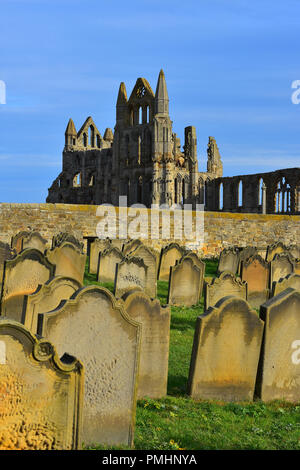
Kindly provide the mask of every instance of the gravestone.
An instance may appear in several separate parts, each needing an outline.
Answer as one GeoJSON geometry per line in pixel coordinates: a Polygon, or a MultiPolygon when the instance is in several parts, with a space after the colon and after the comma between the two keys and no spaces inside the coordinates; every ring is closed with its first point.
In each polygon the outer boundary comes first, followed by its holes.
{"type": "Polygon", "coordinates": [[[86,259],[86,254],[84,254],[76,248],[76,246],[69,242],[63,242],[63,243],[50,250],[46,250],[45,254],[47,258],[50,262],[56,266],[56,270],[55,274],[58,276],[70,277],[76,280],[82,284],[83,282],[85,269],[86,259]]]}
{"type": "Polygon", "coordinates": [[[110,282],[114,283],[115,281],[116,268],[117,264],[121,262],[124,258],[123,254],[118,248],[114,247],[99,253],[99,257],[98,268],[97,278],[98,282],[110,282]]]}
{"type": "Polygon", "coordinates": [[[294,268],[294,272],[295,274],[299,274],[300,276],[300,259],[296,259],[295,261],[294,268]]]}
{"type": "Polygon", "coordinates": [[[175,265],[177,260],[178,262],[185,253],[186,253],[185,249],[176,243],[172,243],[161,249],[160,258],[158,272],[158,279],[161,280],[168,281],[170,273],[170,267],[175,265]]]}
{"type": "Polygon", "coordinates": [[[284,253],[288,253],[288,248],[280,241],[268,246],[267,249],[266,257],[266,261],[270,262],[274,259],[275,255],[284,253]]]}
{"type": "Polygon", "coordinates": [[[157,259],[154,252],[149,248],[143,245],[139,245],[133,252],[129,253],[128,258],[135,257],[141,258],[144,262],[147,267],[147,276],[145,288],[145,292],[152,298],[155,298],[157,293],[157,259]]]}
{"type": "Polygon", "coordinates": [[[97,238],[90,243],[89,248],[89,273],[93,274],[97,274],[98,270],[99,253],[104,251],[112,247],[109,239],[99,239],[97,238]]]}
{"type": "Polygon", "coordinates": [[[246,247],[242,247],[239,252],[238,268],[237,271],[239,276],[241,276],[241,269],[242,263],[248,260],[249,258],[254,256],[258,254],[257,249],[256,247],[252,246],[248,246],[246,247]]]}
{"type": "Polygon", "coordinates": [[[183,257],[177,262],[175,266],[171,266],[170,273],[167,303],[171,305],[184,306],[189,306],[197,304],[200,301],[201,287],[203,280],[202,273],[198,267],[194,263],[192,259],[187,257],[183,257]]]}
{"type": "Polygon", "coordinates": [[[83,401],[83,368],[81,363],[72,356],[64,356],[60,361],[52,344],[43,339],[39,340],[20,324],[11,320],[3,319],[0,324],[0,450],[75,450],[81,448],[81,416],[83,401]]]}
{"type": "Polygon", "coordinates": [[[15,250],[15,249],[10,248],[9,244],[0,241],[0,284],[2,284],[3,280],[4,268],[4,264],[6,260],[9,260],[14,258],[17,254],[15,250]]]}
{"type": "Polygon", "coordinates": [[[78,240],[75,235],[72,234],[68,232],[61,232],[52,237],[52,244],[51,248],[53,249],[60,246],[64,243],[67,242],[72,244],[81,252],[83,252],[84,244],[78,240]]]}
{"type": "Polygon", "coordinates": [[[62,276],[55,276],[44,284],[39,286],[35,292],[29,295],[25,295],[24,299],[21,322],[34,334],[37,334],[38,314],[41,313],[47,312],[56,308],[57,308],[62,300],[69,299],[76,291],[82,287],[82,286],[77,280],[62,276]]]}
{"type": "Polygon", "coordinates": [[[264,339],[258,376],[257,385],[257,394],[263,401],[280,400],[285,400],[293,402],[299,402],[300,398],[300,292],[290,288],[284,291],[261,306],[260,312],[260,316],[265,323],[264,339]]]}
{"type": "Polygon", "coordinates": [[[49,262],[45,256],[39,251],[35,249],[26,249],[21,252],[13,259],[5,261],[4,272],[1,296],[1,316],[5,316],[12,319],[20,322],[22,315],[24,296],[35,292],[39,284],[43,284],[51,278],[55,272],[55,266],[49,262]]]}
{"type": "Polygon", "coordinates": [[[253,400],[257,370],[263,332],[263,323],[255,312],[246,301],[235,297],[225,297],[203,314],[198,317],[195,332],[188,381],[188,392],[191,397],[197,400],[202,399],[210,399],[226,401],[249,401],[253,400]]]}
{"type": "Polygon", "coordinates": [[[204,287],[204,309],[206,310],[210,307],[215,305],[222,298],[228,296],[232,296],[247,300],[247,283],[239,278],[235,277],[234,273],[227,271],[223,271],[219,276],[206,281],[204,287]]]}
{"type": "Polygon", "coordinates": [[[270,263],[267,262],[258,255],[256,255],[242,262],[241,267],[241,279],[247,283],[247,300],[253,308],[257,308],[269,298],[269,285],[270,267],[270,263]]]}
{"type": "Polygon", "coordinates": [[[236,247],[229,247],[231,248],[227,248],[223,249],[220,255],[218,265],[217,271],[219,274],[225,271],[229,271],[233,273],[234,274],[237,272],[239,263],[239,249],[236,247]]]}
{"type": "Polygon", "coordinates": [[[11,237],[11,248],[14,249],[17,254],[21,252],[22,250],[23,238],[29,235],[30,233],[30,231],[20,231],[15,235],[11,237]]]}
{"type": "Polygon", "coordinates": [[[48,241],[44,238],[43,238],[39,232],[35,231],[31,232],[27,235],[22,238],[22,250],[25,249],[30,248],[34,248],[38,250],[43,253],[46,249],[48,244],[48,241]]]}
{"type": "Polygon", "coordinates": [[[143,245],[142,241],[138,239],[132,239],[130,240],[124,244],[123,245],[122,250],[123,254],[127,256],[128,255],[135,250],[141,245],[143,245]]]}
{"type": "Polygon", "coordinates": [[[164,397],[167,393],[168,369],[170,322],[171,311],[168,306],[162,307],[158,299],[151,299],[146,293],[137,291],[123,295],[125,309],[129,316],[142,325],[140,364],[139,369],[138,392],[137,398],[149,397],[154,399],[164,397]]]}
{"type": "Polygon", "coordinates": [[[125,257],[121,262],[117,264],[116,271],[114,286],[114,294],[117,298],[121,298],[125,292],[129,291],[137,287],[141,288],[142,290],[146,292],[147,282],[147,273],[148,269],[143,260],[144,259],[133,257],[125,257]]]}
{"type": "Polygon", "coordinates": [[[294,272],[294,262],[288,253],[283,253],[279,254],[276,254],[273,259],[270,263],[270,288],[272,288],[273,282],[277,282],[282,278],[284,278],[288,275],[294,272]]]}
{"type": "Polygon", "coordinates": [[[107,289],[94,286],[88,286],[77,291],[70,299],[65,301],[56,310],[39,315],[39,324],[38,333],[52,342],[61,356],[65,351],[79,358],[85,366],[85,388],[83,414],[83,425],[82,438],[85,445],[100,444],[111,445],[125,445],[132,446],[134,431],[138,366],[139,362],[140,330],[140,325],[128,316],[122,302],[117,302],[115,298],[107,289]]]}
{"type": "Polygon", "coordinates": [[[292,273],[287,276],[279,281],[273,283],[272,292],[272,297],[276,296],[285,290],[289,288],[292,288],[298,291],[300,291],[300,274],[292,273]]]}
{"type": "Polygon", "coordinates": [[[203,287],[205,272],[206,267],[205,263],[201,260],[197,254],[193,252],[189,252],[183,256],[182,259],[188,258],[192,259],[192,260],[197,267],[199,268],[200,272],[200,277],[201,281],[200,286],[200,298],[201,298],[203,291],[203,287]]]}

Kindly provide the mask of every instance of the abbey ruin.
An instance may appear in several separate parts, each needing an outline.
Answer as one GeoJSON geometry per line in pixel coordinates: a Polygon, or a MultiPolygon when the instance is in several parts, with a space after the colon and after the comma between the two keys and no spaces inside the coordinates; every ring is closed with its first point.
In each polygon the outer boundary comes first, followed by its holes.
{"type": "Polygon", "coordinates": [[[124,82],[120,84],[116,107],[116,122],[114,130],[107,128],[102,137],[92,118],[88,117],[78,132],[71,118],[66,129],[62,171],[49,188],[47,203],[60,203],[97,205],[108,203],[119,206],[119,196],[127,196],[127,206],[137,203],[150,207],[154,204],[171,206],[175,204],[190,204],[195,208],[197,204],[203,204],[207,211],[241,212],[246,213],[269,213],[300,214],[300,168],[283,169],[272,172],[228,177],[223,177],[223,165],[215,137],[209,137],[207,151],[207,172],[198,172],[196,129],[192,126],[185,127],[185,140],[182,150],[180,140],[173,131],[173,124],[169,115],[169,100],[164,72],[160,70],[155,95],[146,78],[138,78],[128,100],[124,82]]]}

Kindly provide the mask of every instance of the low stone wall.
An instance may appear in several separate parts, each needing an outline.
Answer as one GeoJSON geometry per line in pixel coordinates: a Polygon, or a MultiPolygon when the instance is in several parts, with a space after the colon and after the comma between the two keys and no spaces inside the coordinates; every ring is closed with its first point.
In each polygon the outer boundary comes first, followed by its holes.
{"type": "MultiPolygon", "coordinates": [[[[300,216],[249,214],[240,214],[216,212],[204,212],[204,234],[203,243],[199,238],[195,241],[174,238],[174,219],[170,218],[171,233],[170,237],[162,239],[157,227],[152,231],[158,239],[151,239],[151,213],[150,209],[141,209],[141,216],[148,217],[148,239],[147,244],[158,249],[175,240],[182,244],[198,249],[202,256],[217,256],[223,248],[234,245],[243,246],[252,245],[263,248],[280,240],[287,245],[299,243],[300,237],[300,216]]],[[[37,230],[46,239],[51,240],[52,236],[62,231],[70,231],[79,238],[96,235],[97,224],[103,219],[96,214],[98,206],[87,205],[51,204],[16,204],[2,203],[0,207],[0,240],[10,243],[11,237],[18,232],[24,230],[37,230]]],[[[122,230],[131,224],[132,220],[138,220],[131,217],[126,221],[123,210],[120,226],[122,230]]],[[[162,216],[159,223],[159,229],[161,232],[162,223],[166,218],[166,211],[162,211],[162,216]]],[[[117,239],[120,215],[118,208],[116,208],[117,220],[117,239]]],[[[176,230],[178,225],[175,220],[176,230]]],[[[144,238],[147,235],[144,230],[144,238]]],[[[112,220],[111,215],[108,220],[112,220]]]]}

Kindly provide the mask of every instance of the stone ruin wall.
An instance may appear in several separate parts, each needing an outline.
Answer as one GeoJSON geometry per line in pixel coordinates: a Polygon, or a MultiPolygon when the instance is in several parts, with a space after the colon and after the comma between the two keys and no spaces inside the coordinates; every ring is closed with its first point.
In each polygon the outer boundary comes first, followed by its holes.
{"type": "MultiPolygon", "coordinates": [[[[200,253],[204,257],[218,256],[223,248],[235,245],[242,246],[253,245],[259,247],[265,247],[278,241],[287,245],[299,243],[300,237],[300,216],[249,214],[223,213],[216,212],[204,212],[204,227],[205,235],[203,249],[200,253]]],[[[101,218],[96,216],[97,206],[86,205],[48,204],[20,204],[2,203],[0,207],[0,219],[1,241],[10,243],[11,237],[20,231],[29,229],[39,231],[41,235],[50,241],[53,235],[63,231],[69,231],[81,239],[88,236],[96,236],[96,227],[101,218]]],[[[143,242],[158,250],[175,239],[150,240],[150,230],[148,239],[143,242]]],[[[150,209],[142,209],[148,213],[148,220],[150,220],[150,209]]],[[[185,240],[175,240],[186,246],[185,240]]],[[[172,232],[172,220],[171,216],[171,234],[172,232]]]]}

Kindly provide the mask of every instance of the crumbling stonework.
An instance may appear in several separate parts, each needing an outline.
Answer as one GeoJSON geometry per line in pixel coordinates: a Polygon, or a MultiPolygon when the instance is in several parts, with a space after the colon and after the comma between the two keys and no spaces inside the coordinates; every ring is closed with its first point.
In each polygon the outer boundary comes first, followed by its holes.
{"type": "Polygon", "coordinates": [[[65,132],[65,146],[63,152],[63,166],[62,171],[50,187],[47,202],[54,203],[100,204],[107,203],[118,205],[120,196],[127,196],[127,205],[141,203],[149,207],[154,204],[200,204],[205,202],[205,183],[223,175],[223,168],[220,153],[214,137],[209,137],[207,153],[207,172],[198,172],[196,129],[192,126],[185,127],[185,142],[182,150],[180,140],[174,132],[169,114],[169,100],[164,72],[160,70],[155,95],[146,78],[138,78],[129,99],[123,81],[120,85],[116,106],[116,123],[113,131],[108,127],[102,137],[92,118],[88,117],[78,132],[71,118],[65,132]]]}

